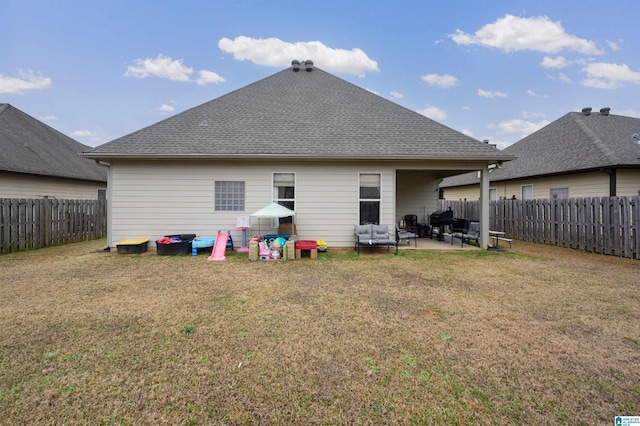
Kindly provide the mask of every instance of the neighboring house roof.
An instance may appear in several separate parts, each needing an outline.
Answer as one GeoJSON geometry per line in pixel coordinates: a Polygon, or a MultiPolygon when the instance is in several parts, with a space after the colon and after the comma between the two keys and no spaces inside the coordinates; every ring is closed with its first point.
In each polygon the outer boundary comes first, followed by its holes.
{"type": "Polygon", "coordinates": [[[92,160],[83,157],[79,154],[91,148],[61,133],[9,104],[0,104],[0,172],[8,172],[44,176],[101,182],[107,182],[107,172],[106,168],[97,164],[92,160]]]}
{"type": "Polygon", "coordinates": [[[317,68],[309,72],[302,68],[297,72],[290,68],[135,132],[97,147],[84,155],[93,158],[135,157],[140,158],[273,158],[352,159],[401,159],[412,160],[435,159],[470,160],[491,160],[512,158],[496,149],[317,68]]]}
{"type": "MultiPolygon", "coordinates": [[[[489,181],[499,181],[529,177],[556,175],[616,167],[640,167],[640,146],[633,143],[632,135],[640,133],[640,119],[636,118],[610,114],[606,111],[598,113],[571,112],[503,150],[503,152],[514,155],[518,159],[503,164],[501,168],[492,170],[489,181]]],[[[443,188],[475,184],[480,183],[476,173],[467,173],[462,175],[446,178],[439,187],[443,188]]]]}

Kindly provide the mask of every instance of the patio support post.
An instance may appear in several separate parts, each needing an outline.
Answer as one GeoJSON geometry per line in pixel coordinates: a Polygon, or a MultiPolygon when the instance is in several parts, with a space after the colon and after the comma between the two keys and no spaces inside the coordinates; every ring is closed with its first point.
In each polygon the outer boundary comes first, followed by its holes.
{"type": "Polygon", "coordinates": [[[485,168],[481,170],[480,183],[480,234],[479,243],[481,248],[485,250],[488,249],[489,237],[489,168],[485,168]]]}

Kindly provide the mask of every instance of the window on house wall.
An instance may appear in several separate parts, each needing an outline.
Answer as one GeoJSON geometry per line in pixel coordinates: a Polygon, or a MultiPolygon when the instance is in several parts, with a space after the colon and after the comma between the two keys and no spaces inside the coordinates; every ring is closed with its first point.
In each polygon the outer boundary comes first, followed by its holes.
{"type": "Polygon", "coordinates": [[[381,174],[360,174],[359,192],[360,224],[366,224],[370,223],[375,224],[379,224],[380,218],[381,180],[381,174]]]}
{"type": "Polygon", "coordinates": [[[100,200],[106,200],[106,189],[98,189],[97,192],[97,199],[100,200]]]}
{"type": "Polygon", "coordinates": [[[563,188],[550,188],[550,199],[568,199],[569,197],[569,189],[570,188],[567,187],[563,188]]]}
{"type": "Polygon", "coordinates": [[[215,181],[215,211],[245,211],[245,181],[215,181]]]}
{"type": "Polygon", "coordinates": [[[528,200],[533,199],[533,185],[523,185],[521,188],[521,199],[524,200],[528,200]]]}
{"type": "MultiPolygon", "coordinates": [[[[290,209],[295,211],[295,173],[273,173],[273,201],[290,209]]],[[[274,227],[281,223],[291,223],[293,219],[292,217],[287,217],[274,220],[274,227]]]]}
{"type": "Polygon", "coordinates": [[[494,201],[497,200],[497,189],[495,188],[490,188],[489,191],[489,199],[490,201],[494,201]]]}

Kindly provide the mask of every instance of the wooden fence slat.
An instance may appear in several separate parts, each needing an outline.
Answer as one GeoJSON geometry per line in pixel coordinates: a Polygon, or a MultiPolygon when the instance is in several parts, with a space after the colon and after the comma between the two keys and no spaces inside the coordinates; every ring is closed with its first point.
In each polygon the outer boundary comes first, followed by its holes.
{"type": "MultiPolygon", "coordinates": [[[[502,199],[489,202],[489,222],[491,229],[503,231],[512,238],[605,254],[640,259],[640,195],[632,197],[595,197],[564,199],[520,200],[502,199]]],[[[440,209],[452,208],[454,216],[469,219],[478,219],[479,202],[464,200],[441,200],[440,209]]]]}
{"type": "Polygon", "coordinates": [[[633,230],[632,228],[633,236],[633,247],[634,259],[640,259],[640,194],[636,197],[632,197],[631,204],[633,211],[633,230]]]}
{"type": "Polygon", "coordinates": [[[78,241],[83,241],[106,236],[106,213],[107,205],[106,200],[66,200],[50,199],[46,197],[42,199],[0,199],[0,254],[32,249],[78,241]]]}
{"type": "Polygon", "coordinates": [[[621,241],[622,245],[621,249],[622,251],[621,255],[628,258],[632,258],[631,247],[631,220],[630,199],[627,197],[620,197],[621,213],[621,241]]]}
{"type": "Polygon", "coordinates": [[[603,236],[602,205],[602,201],[599,196],[593,199],[594,217],[595,246],[594,251],[598,253],[603,253],[603,236]]]}

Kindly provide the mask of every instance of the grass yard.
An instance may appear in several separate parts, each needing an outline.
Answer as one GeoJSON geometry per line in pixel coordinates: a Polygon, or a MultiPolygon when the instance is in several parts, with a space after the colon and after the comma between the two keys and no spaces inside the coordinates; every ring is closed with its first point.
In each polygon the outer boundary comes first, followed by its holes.
{"type": "Polygon", "coordinates": [[[513,424],[613,424],[615,415],[640,415],[640,262],[520,242],[506,252],[415,252],[354,254],[329,252],[316,261],[274,262],[249,262],[244,255],[230,254],[225,262],[206,262],[206,256],[123,255],[100,252],[105,240],[0,256],[0,424],[70,425],[367,424],[513,424]]]}

